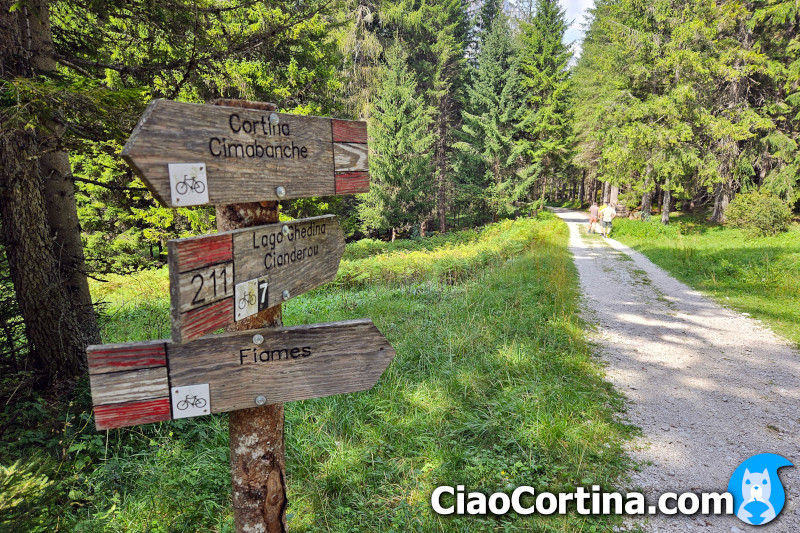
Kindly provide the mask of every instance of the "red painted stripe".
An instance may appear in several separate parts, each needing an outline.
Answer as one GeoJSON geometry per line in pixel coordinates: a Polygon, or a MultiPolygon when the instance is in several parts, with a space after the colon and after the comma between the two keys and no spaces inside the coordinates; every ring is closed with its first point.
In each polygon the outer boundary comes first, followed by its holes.
{"type": "Polygon", "coordinates": [[[100,350],[87,350],[87,359],[91,374],[100,374],[104,370],[108,372],[123,369],[151,368],[161,366],[166,366],[166,358],[165,345],[161,343],[142,347],[124,347],[100,350]]]}
{"type": "Polygon", "coordinates": [[[346,173],[337,173],[335,176],[335,190],[336,194],[348,194],[369,192],[370,177],[368,172],[348,172],[346,173]]]}
{"type": "Polygon", "coordinates": [[[181,315],[182,321],[181,333],[184,342],[214,331],[233,322],[234,318],[233,298],[229,298],[203,308],[190,311],[181,315]]]}
{"type": "Polygon", "coordinates": [[[100,430],[171,420],[169,397],[151,400],[96,406],[94,410],[96,427],[100,430]]]}
{"type": "Polygon", "coordinates": [[[333,142],[367,143],[367,123],[363,121],[352,121],[336,119],[332,119],[333,142]]]}
{"type": "Polygon", "coordinates": [[[184,272],[227,261],[232,261],[232,236],[229,234],[213,235],[195,238],[177,243],[177,262],[178,272],[184,272]]]}

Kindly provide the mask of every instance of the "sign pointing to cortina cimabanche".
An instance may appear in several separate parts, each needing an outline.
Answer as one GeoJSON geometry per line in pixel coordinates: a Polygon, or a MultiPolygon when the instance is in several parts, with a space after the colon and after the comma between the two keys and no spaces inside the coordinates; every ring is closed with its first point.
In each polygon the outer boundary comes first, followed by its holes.
{"type": "Polygon", "coordinates": [[[184,342],[211,332],[276,305],[334,279],[345,247],[344,235],[334,214],[317,217],[290,221],[177,240],[168,241],[172,324],[172,340],[177,343],[184,342]]]}
{"type": "Polygon", "coordinates": [[[368,192],[369,184],[366,122],[286,114],[263,110],[188,103],[154,99],[145,111],[121,153],[162,204],[171,207],[211,204],[215,205],[368,192]]]}
{"type": "Polygon", "coordinates": [[[89,346],[87,352],[96,427],[100,430],[243,409],[262,405],[287,402],[366,390],[374,386],[395,355],[394,349],[369,319],[278,328],[270,328],[208,336],[183,344],[176,344],[166,340],[89,346]]]}

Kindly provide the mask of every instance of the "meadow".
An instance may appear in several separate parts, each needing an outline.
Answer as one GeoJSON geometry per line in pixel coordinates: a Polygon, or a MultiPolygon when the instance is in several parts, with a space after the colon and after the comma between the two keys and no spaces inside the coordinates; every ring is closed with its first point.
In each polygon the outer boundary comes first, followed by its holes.
{"type": "Polygon", "coordinates": [[[614,238],[646,255],[649,259],[681,281],[709,295],[722,304],[759,320],[781,335],[800,345],[800,237],[800,225],[794,223],[788,231],[772,236],[757,237],[739,229],[706,222],[703,217],[674,213],[667,227],[656,221],[642,222],[637,220],[619,219],[614,222],[614,238]]]}
{"type": "MultiPolygon", "coordinates": [[[[537,218],[505,221],[481,229],[412,241],[350,243],[335,282],[285,303],[282,318],[286,325],[370,317],[398,351],[396,357],[373,390],[286,404],[286,442],[290,530],[299,532],[412,531],[610,531],[618,517],[554,516],[440,517],[432,512],[429,499],[435,486],[462,484],[471,490],[489,493],[528,484],[540,491],[571,490],[574,486],[598,484],[607,490],[620,486],[630,463],[622,448],[636,430],[624,423],[623,399],[606,383],[578,315],[577,275],[566,247],[567,228],[547,212],[537,218]]],[[[31,424],[4,436],[2,500],[6,502],[4,523],[9,531],[232,532],[226,415],[217,415],[97,433],[93,427],[86,384],[79,400],[63,408],[49,429],[31,424]]],[[[168,336],[168,279],[164,270],[111,278],[93,286],[96,299],[105,301],[103,331],[107,343],[168,336]]],[[[48,411],[43,402],[32,399],[27,408],[48,411]]]]}

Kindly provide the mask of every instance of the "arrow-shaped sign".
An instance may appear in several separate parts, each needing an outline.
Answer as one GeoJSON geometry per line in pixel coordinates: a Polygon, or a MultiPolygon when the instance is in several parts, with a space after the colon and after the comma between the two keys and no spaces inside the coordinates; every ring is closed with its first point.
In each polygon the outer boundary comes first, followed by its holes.
{"type": "Polygon", "coordinates": [[[205,236],[168,241],[172,324],[172,340],[178,343],[196,338],[271,307],[334,279],[345,246],[343,233],[334,214],[219,233],[205,236]]]}
{"type": "Polygon", "coordinates": [[[204,337],[185,344],[175,344],[166,340],[90,346],[87,351],[96,425],[99,430],[236,410],[258,406],[366,390],[374,385],[395,355],[395,351],[370,319],[331,323],[255,330],[204,337]]]}
{"type": "Polygon", "coordinates": [[[214,205],[369,192],[369,184],[366,122],[286,114],[262,110],[187,103],[155,99],[147,108],[120,154],[148,186],[159,201],[169,207],[210,204],[214,205]]]}

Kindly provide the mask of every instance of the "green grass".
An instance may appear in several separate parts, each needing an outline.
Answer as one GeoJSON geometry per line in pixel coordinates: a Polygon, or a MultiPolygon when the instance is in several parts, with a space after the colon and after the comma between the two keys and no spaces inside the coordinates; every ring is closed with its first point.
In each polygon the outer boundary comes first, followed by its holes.
{"type": "MultiPolygon", "coordinates": [[[[418,531],[608,531],[620,521],[612,517],[559,516],[543,517],[437,517],[429,507],[431,489],[441,484],[463,484],[470,490],[492,492],[523,484],[550,491],[569,490],[578,484],[617,487],[629,463],[622,446],[633,430],[617,421],[623,400],[603,379],[578,317],[577,277],[567,248],[567,226],[546,212],[539,220],[510,223],[446,241],[441,246],[372,255],[376,263],[385,255],[399,255],[383,269],[361,263],[368,272],[394,272],[402,258],[427,254],[431,268],[417,271],[410,283],[387,274],[378,277],[383,283],[333,284],[291,300],[284,307],[284,323],[293,324],[370,317],[395,347],[397,356],[372,391],[286,404],[286,435],[290,529],[295,532],[418,531]],[[475,252],[482,237],[487,249],[475,252]],[[442,277],[458,267],[459,276],[442,277]]],[[[226,416],[210,416],[97,433],[87,411],[87,390],[44,435],[20,430],[21,442],[6,444],[0,464],[11,465],[22,456],[6,479],[20,479],[18,494],[42,487],[40,502],[31,509],[17,509],[13,531],[232,532],[226,416]]],[[[108,302],[104,331],[108,342],[151,337],[168,331],[166,277],[162,271],[117,278],[92,288],[108,302]]]]}
{"type": "Polygon", "coordinates": [[[800,225],[794,224],[788,232],[768,237],[753,237],[739,229],[707,223],[700,218],[677,215],[672,218],[670,225],[664,226],[656,221],[645,222],[623,219],[614,221],[614,238],[640,251],[656,264],[687,284],[710,295],[723,304],[761,320],[775,331],[800,345],[800,229],[800,225]]]}

